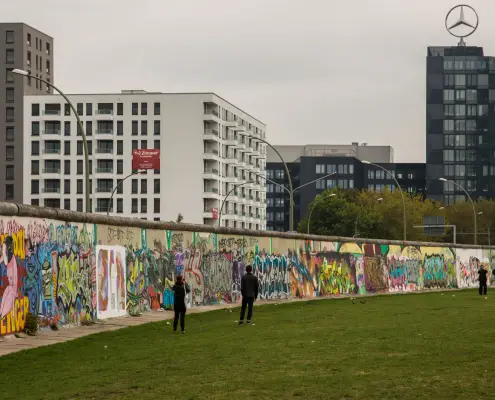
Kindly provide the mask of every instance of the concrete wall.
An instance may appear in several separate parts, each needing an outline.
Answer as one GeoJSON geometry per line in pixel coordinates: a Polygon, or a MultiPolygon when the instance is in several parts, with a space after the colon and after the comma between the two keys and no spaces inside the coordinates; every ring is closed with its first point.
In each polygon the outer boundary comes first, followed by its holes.
{"type": "Polygon", "coordinates": [[[331,295],[418,291],[436,288],[466,288],[476,286],[478,265],[491,269],[492,257],[488,248],[391,241],[358,240],[257,231],[240,231],[197,225],[179,225],[72,212],[4,203],[0,203],[0,335],[8,335],[23,329],[28,312],[40,314],[44,325],[54,322],[60,324],[77,323],[85,319],[100,319],[173,306],[173,297],[170,289],[177,274],[184,275],[192,289],[189,299],[189,307],[220,303],[237,303],[240,298],[240,281],[245,265],[251,264],[260,280],[260,294],[262,299],[310,298],[331,295]]]}

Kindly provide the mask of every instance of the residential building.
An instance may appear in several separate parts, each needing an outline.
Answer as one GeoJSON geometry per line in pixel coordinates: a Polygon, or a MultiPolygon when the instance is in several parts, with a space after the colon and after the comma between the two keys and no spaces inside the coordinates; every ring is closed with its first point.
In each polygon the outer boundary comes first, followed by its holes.
{"type": "MultiPolygon", "coordinates": [[[[393,149],[388,146],[370,146],[354,143],[346,146],[321,145],[315,146],[275,146],[287,163],[294,188],[302,187],[294,192],[294,225],[296,229],[299,221],[307,215],[309,206],[316,196],[325,190],[337,187],[344,189],[364,189],[376,191],[382,191],[386,187],[393,192],[395,188],[395,180],[379,167],[361,162],[366,161],[382,166],[393,174],[405,192],[423,194],[425,186],[425,164],[415,163],[393,163],[393,149]],[[336,175],[326,176],[333,173],[336,175]]],[[[287,190],[268,181],[267,186],[267,230],[289,231],[289,196],[287,190]]],[[[288,188],[288,179],[284,167],[276,153],[268,148],[267,169],[267,178],[288,188]]]]}
{"type": "Polygon", "coordinates": [[[54,82],[53,57],[53,38],[23,23],[0,23],[0,62],[3,67],[3,77],[0,81],[0,131],[5,135],[0,148],[0,197],[0,201],[10,201],[22,203],[24,194],[23,190],[22,179],[25,162],[23,148],[23,113],[24,95],[29,95],[45,93],[52,93],[52,88],[34,79],[15,75],[12,71],[16,69],[26,70],[33,76],[40,77],[49,82],[54,82]]]}
{"type": "MultiPolygon", "coordinates": [[[[265,124],[213,93],[166,94],[139,91],[123,91],[119,94],[75,94],[69,95],[84,126],[88,141],[91,199],[92,212],[106,213],[110,206],[110,195],[118,184],[111,214],[157,220],[176,220],[179,213],[183,215],[184,222],[215,225],[225,196],[237,184],[248,181],[254,182],[241,187],[230,195],[224,207],[220,225],[238,228],[265,229],[265,186],[256,174],[265,174],[266,147],[259,139],[267,137],[265,124]],[[118,185],[121,180],[133,173],[131,158],[133,149],[161,149],[160,169],[132,176],[118,185]]],[[[30,204],[84,211],[84,168],[83,141],[75,116],[59,95],[41,96],[25,96],[24,156],[30,160],[24,172],[24,202],[30,204]]]]}
{"type": "Polygon", "coordinates": [[[426,190],[428,196],[449,205],[456,201],[465,201],[466,197],[460,186],[466,190],[474,199],[495,198],[495,57],[484,56],[483,47],[469,46],[452,46],[450,47],[428,47],[426,63],[427,67],[426,116],[426,173],[427,177],[426,190]],[[445,178],[455,182],[458,186],[449,182],[442,182],[438,178],[445,178]]]}

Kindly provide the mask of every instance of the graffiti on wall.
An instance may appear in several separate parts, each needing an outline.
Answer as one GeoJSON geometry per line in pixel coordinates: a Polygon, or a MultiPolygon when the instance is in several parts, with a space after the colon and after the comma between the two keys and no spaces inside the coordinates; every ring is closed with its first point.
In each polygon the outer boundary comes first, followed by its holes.
{"type": "Polygon", "coordinates": [[[239,302],[241,281],[246,265],[252,265],[254,274],[258,277],[260,298],[270,300],[296,297],[303,298],[389,292],[407,292],[433,289],[470,288],[478,286],[478,268],[492,269],[494,258],[489,250],[374,244],[363,242],[323,242],[265,237],[234,236],[205,233],[146,230],[141,228],[69,223],[58,221],[28,218],[0,217],[0,336],[22,331],[28,314],[39,315],[44,325],[77,323],[81,321],[173,307],[172,287],[178,275],[182,275],[191,288],[188,298],[188,306],[239,302]]]}

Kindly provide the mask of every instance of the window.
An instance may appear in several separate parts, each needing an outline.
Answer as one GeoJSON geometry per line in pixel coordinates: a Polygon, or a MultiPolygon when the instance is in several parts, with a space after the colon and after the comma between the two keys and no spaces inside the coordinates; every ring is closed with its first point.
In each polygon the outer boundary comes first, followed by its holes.
{"type": "Polygon", "coordinates": [[[454,150],[444,150],[443,153],[443,160],[449,162],[453,162],[454,160],[454,150]]]}
{"type": "Polygon", "coordinates": [[[466,84],[466,75],[462,74],[456,74],[455,77],[455,86],[458,87],[464,87],[466,84]]]}
{"type": "Polygon", "coordinates": [[[471,117],[475,117],[477,116],[477,112],[478,106],[476,105],[467,105],[466,108],[466,115],[471,117]]]}
{"type": "Polygon", "coordinates": [[[64,173],[65,175],[69,175],[71,174],[70,161],[71,160],[64,160],[64,173]]]}
{"type": "Polygon", "coordinates": [[[66,210],[70,210],[70,199],[64,199],[64,209],[66,210]]]}
{"type": "Polygon", "coordinates": [[[14,139],[15,134],[14,127],[10,126],[7,126],[6,129],[6,140],[9,141],[15,140],[14,139]]]}
{"type": "Polygon", "coordinates": [[[459,104],[455,105],[455,116],[460,117],[464,117],[466,114],[466,106],[463,104],[459,104]]]}
{"type": "Polygon", "coordinates": [[[316,173],[319,174],[324,174],[325,172],[325,165],[319,164],[317,164],[316,167],[316,173]]]}
{"type": "Polygon", "coordinates": [[[349,189],[353,189],[354,187],[354,181],[355,180],[351,179],[350,178],[349,183],[348,185],[349,189]]]}
{"type": "Polygon", "coordinates": [[[15,95],[14,88],[6,88],[6,102],[9,103],[13,103],[15,99],[15,95]]]}
{"type": "Polygon", "coordinates": [[[475,89],[467,89],[466,92],[466,100],[469,101],[477,101],[477,90],[475,89]]]}
{"type": "MultiPolygon", "coordinates": [[[[479,75],[478,76],[478,87],[488,87],[489,85],[489,78],[487,74],[481,74],[479,75]]],[[[476,76],[475,74],[474,76],[476,76]]]]}
{"type": "Polygon", "coordinates": [[[71,110],[70,105],[66,103],[65,105],[64,103],[64,115],[66,116],[70,116],[71,114],[71,110]]]}
{"type": "Polygon", "coordinates": [[[81,141],[77,141],[76,152],[77,155],[82,155],[83,153],[83,142],[81,141]]]}
{"type": "Polygon", "coordinates": [[[155,120],[154,123],[154,135],[160,135],[161,127],[161,121],[157,120],[155,120]]]}
{"type": "Polygon", "coordinates": [[[14,114],[14,108],[12,107],[6,107],[6,121],[11,122],[15,121],[14,120],[15,115],[14,114]]]}
{"type": "Polygon", "coordinates": [[[117,121],[117,136],[123,136],[123,121],[117,121]]]}
{"type": "Polygon", "coordinates": [[[142,179],[141,182],[141,194],[147,194],[147,179],[142,179]]]}
{"type": "MultiPolygon", "coordinates": [[[[7,49],[6,52],[6,63],[8,64],[12,64],[15,62],[15,58],[14,51],[13,49],[7,49]]],[[[30,65],[29,62],[28,65],[30,65]]],[[[29,52],[28,53],[29,55],[29,52]]]]}
{"type": "Polygon", "coordinates": [[[334,179],[330,179],[326,181],[326,189],[331,189],[335,187],[336,185],[336,180],[334,179]]]}
{"type": "Polygon", "coordinates": [[[275,214],[275,221],[279,222],[283,222],[284,220],[284,213],[278,212],[276,213],[275,214]]]}
{"type": "Polygon", "coordinates": [[[71,180],[67,179],[65,179],[64,182],[64,194],[70,194],[71,180]]]}
{"type": "Polygon", "coordinates": [[[266,175],[268,179],[273,179],[274,177],[274,170],[266,170],[266,175]]]}
{"type": "Polygon", "coordinates": [[[274,191],[274,185],[270,183],[269,182],[266,186],[267,190],[267,193],[273,193],[274,191]]]}
{"type": "Polygon", "coordinates": [[[11,44],[14,43],[14,37],[15,39],[14,31],[6,31],[6,42],[7,44],[11,44]]]}
{"type": "Polygon", "coordinates": [[[80,116],[82,116],[84,112],[83,107],[84,106],[83,103],[77,103],[77,114],[80,116]]]}
{"type": "Polygon", "coordinates": [[[123,213],[123,199],[119,198],[118,200],[117,198],[117,213],[123,213]]]}
{"type": "Polygon", "coordinates": [[[484,105],[478,105],[478,115],[480,116],[484,116],[488,115],[488,105],[486,104],[482,104],[484,105]]]}
{"type": "Polygon", "coordinates": [[[123,174],[123,160],[117,160],[117,174],[123,174]]]}
{"type": "Polygon", "coordinates": [[[132,179],[131,189],[131,193],[133,194],[137,194],[138,192],[138,180],[136,179],[132,179]]]}
{"type": "Polygon", "coordinates": [[[455,116],[455,106],[453,105],[444,105],[444,116],[447,117],[451,117],[455,116]]]}
{"type": "Polygon", "coordinates": [[[34,136],[39,136],[40,134],[40,123],[38,122],[32,122],[31,125],[31,135],[34,136]]]}
{"type": "Polygon", "coordinates": [[[154,149],[160,149],[160,140],[154,140],[154,149]]]}
{"type": "Polygon", "coordinates": [[[466,98],[466,90],[455,90],[455,100],[458,101],[464,101],[466,98]]]}
{"type": "Polygon", "coordinates": [[[76,163],[77,171],[76,173],[79,175],[82,175],[83,173],[83,161],[81,160],[77,160],[77,165],[76,163]]]}
{"type": "Polygon", "coordinates": [[[78,179],[76,185],[77,194],[82,194],[83,192],[83,181],[82,179],[78,179]]]}
{"type": "Polygon", "coordinates": [[[141,149],[145,149],[149,148],[147,146],[147,140],[141,140],[141,149]]]}
{"type": "Polygon", "coordinates": [[[148,129],[148,122],[144,120],[142,121],[141,122],[141,135],[147,135],[148,129]]]}
{"type": "Polygon", "coordinates": [[[465,132],[466,128],[466,120],[455,120],[455,132],[465,132]]]}
{"type": "Polygon", "coordinates": [[[155,102],[154,105],[154,115],[160,115],[160,104],[159,102],[155,102]]]}
{"type": "Polygon", "coordinates": [[[160,213],[160,200],[159,198],[155,198],[154,201],[154,213],[160,213]]]}
{"type": "Polygon", "coordinates": [[[284,207],[284,198],[276,198],[275,201],[275,207],[284,207]]]}
{"type": "Polygon", "coordinates": [[[92,121],[86,121],[86,132],[85,132],[87,136],[92,136],[92,121]]]}
{"type": "Polygon", "coordinates": [[[49,42],[47,42],[46,45],[46,51],[47,55],[50,55],[51,53],[51,46],[49,42]]]}
{"type": "Polygon", "coordinates": [[[131,212],[133,213],[137,213],[138,211],[138,199],[133,198],[132,201],[131,208],[131,212]]]}
{"type": "Polygon", "coordinates": [[[71,126],[70,121],[65,121],[64,124],[64,136],[70,136],[71,132],[71,126]]]}
{"type": "Polygon", "coordinates": [[[354,166],[355,165],[351,164],[349,166],[349,174],[354,174],[354,166]]]}
{"type": "Polygon", "coordinates": [[[467,75],[467,86],[477,86],[477,75],[475,74],[471,74],[467,75]]]}
{"type": "MultiPolygon", "coordinates": [[[[87,116],[91,116],[93,114],[93,110],[92,103],[86,103],[86,114],[87,116]]],[[[48,64],[48,61],[47,62],[48,64]]]]}
{"type": "Polygon", "coordinates": [[[77,199],[76,203],[76,207],[78,212],[83,212],[83,200],[81,199],[77,199]]]}
{"type": "Polygon", "coordinates": [[[445,87],[454,86],[455,82],[455,75],[451,74],[445,74],[444,77],[444,85],[445,87]]]}
{"type": "Polygon", "coordinates": [[[117,143],[117,155],[123,155],[123,142],[122,140],[118,140],[117,143]]]}
{"type": "Polygon", "coordinates": [[[64,155],[70,155],[70,148],[71,148],[70,146],[71,142],[69,141],[64,141],[64,155]]]}
{"type": "Polygon", "coordinates": [[[443,92],[443,100],[446,101],[454,101],[455,97],[454,98],[455,91],[451,89],[445,89],[443,92]]]}
{"type": "Polygon", "coordinates": [[[7,165],[5,168],[5,178],[7,181],[11,181],[14,180],[14,166],[12,165],[7,165]]]}
{"type": "Polygon", "coordinates": [[[31,180],[31,194],[39,194],[39,180],[31,180]]]}
{"type": "Polygon", "coordinates": [[[316,186],[316,189],[325,189],[325,180],[320,180],[315,182],[316,186]]]}
{"type": "Polygon", "coordinates": [[[160,192],[160,179],[155,179],[153,182],[153,193],[155,194],[159,194],[160,192]]]}
{"type": "Polygon", "coordinates": [[[132,103],[132,115],[138,115],[138,103],[132,103]]]}
{"type": "Polygon", "coordinates": [[[475,132],[477,129],[477,120],[471,119],[470,120],[466,120],[465,125],[466,132],[475,132]]]}
{"type": "Polygon", "coordinates": [[[455,121],[453,120],[445,120],[443,121],[444,125],[444,132],[453,132],[454,130],[455,125],[454,124],[455,121]]]}
{"type": "Polygon", "coordinates": [[[138,135],[138,121],[132,121],[132,135],[138,135]]]}
{"type": "Polygon", "coordinates": [[[147,115],[147,103],[141,103],[141,115],[147,115]]]}

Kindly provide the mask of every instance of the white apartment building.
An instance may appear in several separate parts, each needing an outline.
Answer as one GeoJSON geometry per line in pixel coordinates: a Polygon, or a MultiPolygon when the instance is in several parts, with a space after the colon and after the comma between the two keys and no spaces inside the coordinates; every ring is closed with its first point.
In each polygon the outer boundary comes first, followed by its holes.
{"type": "MultiPolygon", "coordinates": [[[[161,149],[160,169],[131,176],[119,185],[114,197],[111,215],[135,217],[152,220],[175,221],[179,213],[183,215],[184,222],[215,225],[219,222],[215,218],[227,193],[240,183],[251,182],[232,192],[225,204],[221,219],[221,226],[264,230],[266,226],[266,191],[265,187],[266,145],[258,139],[265,138],[266,128],[263,123],[213,93],[170,94],[139,91],[123,91],[119,94],[77,94],[68,96],[75,106],[84,126],[88,141],[90,164],[91,211],[105,214],[109,208],[111,192],[118,183],[132,173],[132,149],[161,149]]],[[[76,118],[63,98],[57,95],[34,95],[25,97],[24,118],[24,155],[26,162],[23,175],[24,203],[28,204],[83,211],[85,198],[83,141],[76,118]]]]}

